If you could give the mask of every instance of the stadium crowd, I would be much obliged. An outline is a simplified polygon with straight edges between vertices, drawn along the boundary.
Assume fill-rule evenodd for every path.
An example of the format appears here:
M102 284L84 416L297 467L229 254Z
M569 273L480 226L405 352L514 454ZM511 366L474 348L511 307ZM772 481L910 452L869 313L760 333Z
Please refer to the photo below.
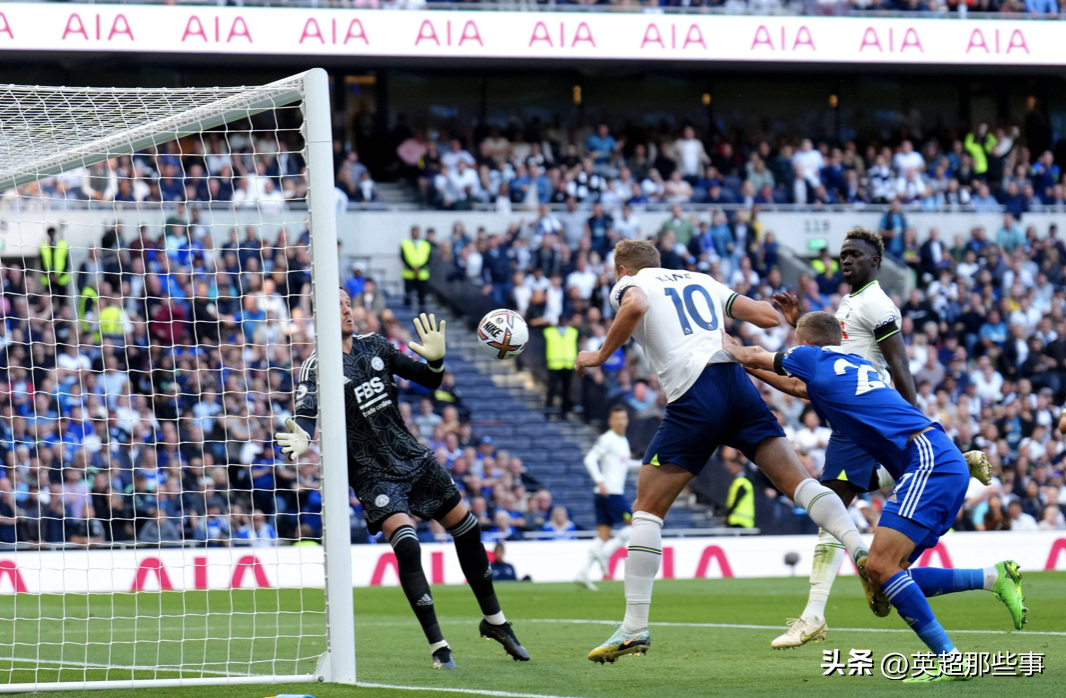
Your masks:
M271 436L292 413L293 374L312 350L308 234L292 235L280 228L273 242L262 241L257 226L231 231L230 241L216 249L196 213L179 203L158 238L144 227L134 231L110 227L77 270L73 270L61 231L51 228L40 259L3 265L0 348L0 544L50 545L59 544L239 545L316 544L322 533L321 467L314 448L296 465L283 459ZM490 439L473 434L452 375L446 374L442 388L430 394L416 385L403 384L401 409L411 427L455 474L491 538L514 538L517 531L547 526L561 535L572 527L564 510L553 512L551 495L524 471L521 459L495 450ZM385 305L373 281L356 274L344 283L355 301L359 332L382 332L406 352L407 333ZM351 497L352 541L368 542L360 502Z
M203 139L187 139L180 145L175 141L128 156L119 156L85 167L78 167L59 175L42 178L3 193L0 202L8 204L17 198L46 200L54 207L57 202L115 202L119 204L177 204L183 202L199 204L219 203L238 209L257 209L267 214L281 211L294 201L302 202L307 194L305 166L301 153L302 143L297 130L281 128L274 132L267 130L274 127L273 117L283 121L289 115L283 109L234 126L231 132L208 132ZM335 145L335 197L338 208L342 210L351 204L367 204L378 200L377 186L356 153L345 150L339 140ZM242 131L241 127L250 124L255 130Z
M605 122L590 128L563 129L538 123L482 128L461 137L433 132L401 130L393 135L402 173L417 186L423 202L436 208L460 210L480 206L508 211L515 207L601 203L607 205L702 204L751 207L795 204L818 208L837 205L856 207L897 202L906 210L987 212L1005 209L1017 214L1036 209L1066 210L1066 188L1060 167L1066 156L1066 141L1055 145L1046 126L1034 115L1027 125L1024 145L1018 126L980 124L968 131L945 131L920 137L905 135L896 142L834 143L806 138L753 138L724 133L704 140L690 124L673 133L631 128L616 132Z
M1044 231L1025 224L1025 208L999 207L1003 222L995 231L978 228L946 238L936 229L925 231L923 243L896 199L879 224L888 260L909 269L913 288L904 298L893 298L903 315L902 330L922 409L943 425L962 450L980 449L989 454L997 476L990 488L974 485L957 526L959 530L1066 529L1066 488L1063 481L1066 453L1058 426L1066 390L1066 286L1062 265L1066 249L1055 225ZM617 239L643 237L636 207L616 200L581 207L570 197L566 211L556 214L541 204L537 218L527 226L512 225L508 232L468 231L459 223L438 246L451 265L453 279L467 279L484 293L522 313L535 333L546 328L577 328L579 349L597 349L612 322L609 294L614 282L611 250ZM805 310L834 310L848 289L829 250L812 262L812 270L791 287L783 284L774 232L764 229L754 203L729 212L714 206L687 213L676 204L654 237L666 268L704 271L742 294L765 300L783 289L796 292ZM631 411L630 440L639 453L662 416L666 400L637 344L632 343L580 382L571 394L575 412L601 425L611 404L622 403ZM765 394L812 475L820 472L829 431L804 403L766 388ZM1049 158L1028 166L1019 161L1026 149L1015 144L1004 156L1000 173L1017 172L1033 188L1033 176L1046 188L1062 190L1058 170ZM726 327L745 341L775 351L788 347L793 338L788 326L764 330L726 320ZM871 152L875 162L933 164L939 171L942 159L920 154L905 141L892 153ZM854 516L866 527L875 521L886 491L857 503ZM996 173L987 171L971 180L978 192L989 191ZM1014 193L1017 184L1009 178L996 190ZM744 459L725 448L717 459ZM763 479L768 498L781 499Z

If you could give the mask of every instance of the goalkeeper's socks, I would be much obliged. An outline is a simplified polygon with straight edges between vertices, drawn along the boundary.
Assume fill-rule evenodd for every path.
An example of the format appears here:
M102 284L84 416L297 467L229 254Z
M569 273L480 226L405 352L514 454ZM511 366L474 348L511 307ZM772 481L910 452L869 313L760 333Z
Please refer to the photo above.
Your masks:
M632 520L632 533L630 538L625 568L625 583L626 613L621 629L628 634L638 633L647 629L654 578L659 570L662 554L661 531L664 521L657 516L641 511L634 514Z
M446 530L452 536L461 567L487 621L494 625L502 625L506 620L494 591L492 573L485 548L481 540L481 530L477 517L468 511L466 517L456 525Z
M412 526L404 525L396 529L389 539L396 557L401 585L429 643L437 646L444 641L436 616L434 604L429 585L422 567L420 544Z
M882 586L882 590L902 618L918 635L921 640L937 655L955 652L955 647L934 615L923 591L906 571L900 571L894 575Z
M998 572L994 566L989 568L961 569L915 568L907 571L916 585L920 588L926 597L930 597L957 592L981 589L991 590L998 577Z
M812 478L807 478L798 485L793 496L793 502L806 509L811 519L843 544L854 562L860 551L866 551L865 544L841 499L836 493L820 484Z

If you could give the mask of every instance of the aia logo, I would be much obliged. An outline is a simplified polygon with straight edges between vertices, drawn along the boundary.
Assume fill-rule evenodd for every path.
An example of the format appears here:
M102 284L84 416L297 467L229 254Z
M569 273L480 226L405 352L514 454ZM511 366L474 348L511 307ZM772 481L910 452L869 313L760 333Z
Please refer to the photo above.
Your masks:
M842 338L847 341L849 338L845 328L845 321L840 321L840 322L842 334Z

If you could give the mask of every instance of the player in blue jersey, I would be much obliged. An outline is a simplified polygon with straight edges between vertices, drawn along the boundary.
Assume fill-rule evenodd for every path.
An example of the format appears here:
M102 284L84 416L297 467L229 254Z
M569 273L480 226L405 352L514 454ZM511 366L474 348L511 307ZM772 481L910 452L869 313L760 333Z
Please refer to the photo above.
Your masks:
M901 313L880 285L878 277L884 255L884 244L880 234L861 228L856 228L848 232L840 251L840 271L851 292L842 298L834 316L840 323L842 338L841 347L845 352L863 357L873 365L886 385L893 385L904 399L912 405L917 403L914 381L909 369L906 348L900 332ZM813 555L808 602L799 618L790 621L789 629L770 643L776 649L797 647L824 638L829 630L825 611L830 591L844 556L843 548L831 534L823 529L819 531L819 537ZM840 430L834 428L826 449L824 466L819 477L821 483L838 494L846 507L850 506L857 495L894 485L891 475L866 452L847 438ZM775 305L794 328L802 313L798 299L787 292L774 295ZM976 451L966 455L972 475L985 485L989 484L989 464L984 454Z
M886 384L870 361L840 348L842 336L838 320L826 312L812 312L800 319L796 332L797 346L786 352L770 353L758 347L742 347L733 342L725 349L754 374L780 390L809 401L820 416L885 467L897 481L882 514L866 562L862 582L874 613L886 617L891 608L875 601L875 591L880 590L917 634L938 655L954 655L958 651L932 613L926 597L974 589L988 589L1009 608L1015 629L1021 629L1026 620L1017 563L1009 560L984 569L950 570L908 567L928 548L933 547L951 527L963 503L971 472L962 454L940 427ZM921 677L926 680L948 680L966 678L942 672Z

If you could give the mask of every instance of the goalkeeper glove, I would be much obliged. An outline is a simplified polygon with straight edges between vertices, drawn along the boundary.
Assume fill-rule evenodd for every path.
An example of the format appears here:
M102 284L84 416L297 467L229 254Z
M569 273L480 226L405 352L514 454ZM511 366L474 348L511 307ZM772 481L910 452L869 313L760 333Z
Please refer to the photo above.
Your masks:
M288 455L290 461L294 462L307 451L310 441L310 435L292 418L288 418L285 422L291 433L280 432L274 435L275 439L281 446L281 450L283 454Z
M409 342L411 349L430 362L441 360L445 357L445 331L446 321L442 320L438 325L434 315L422 313L420 317L414 317L414 325L421 343Z
M991 471L990 464L986 455L983 452L976 450L965 452L964 457L970 470L971 476L975 478L984 485L989 485L991 478Z

